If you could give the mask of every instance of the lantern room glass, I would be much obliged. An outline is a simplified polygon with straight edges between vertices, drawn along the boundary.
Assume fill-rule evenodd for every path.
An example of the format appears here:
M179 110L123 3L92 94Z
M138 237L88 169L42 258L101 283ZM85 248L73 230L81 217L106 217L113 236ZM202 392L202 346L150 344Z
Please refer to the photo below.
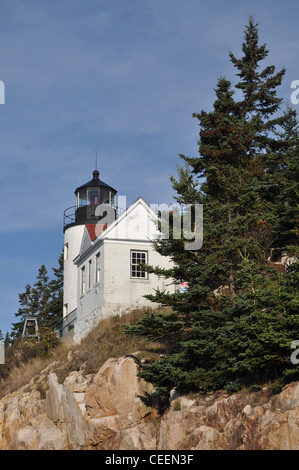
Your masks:
M85 189L78 192L77 197L77 207L81 207L82 206L87 205L87 190Z
M100 190L96 189L90 189L92 190L88 190L88 204L91 205L98 205L100 202Z
M115 210L116 208L116 193L112 192L111 193L111 205Z
M94 189L96 188L85 188L78 191L76 198L76 207L80 207L90 205L108 204L115 208L116 208L116 192L110 190L106 188Z
M110 191L106 190L108 189L103 188L101 191L101 203L104 204L110 204Z

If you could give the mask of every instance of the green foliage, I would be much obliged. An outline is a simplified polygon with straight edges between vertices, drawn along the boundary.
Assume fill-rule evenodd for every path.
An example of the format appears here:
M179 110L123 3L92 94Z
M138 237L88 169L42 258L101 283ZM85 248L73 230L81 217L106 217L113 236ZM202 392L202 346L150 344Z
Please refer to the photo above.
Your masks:
M39 339L31 338L27 338L23 340L21 338L17 338L12 341L10 345L5 348L5 364L0 367L0 378L4 380L7 378L13 369L25 364L28 363L35 358L41 358L39 359L47 358L53 349L59 344L59 340L50 328L46 327L41 327L39 330Z
M225 388L226 392L231 395L232 395L239 392L241 390L242 386L238 384L228 384Z
M273 384L269 387L273 395L275 395L281 393L282 389L282 387L280 383L278 382Z
M59 340L55 334L50 328L46 327L41 327L39 330L39 340L33 338L29 338L22 340L18 340L14 345L13 350L13 354L15 358L19 358L20 362L25 362L36 357L47 357L50 350L54 348L59 344Z
M290 362L291 342L299 338L299 279L298 246L299 225L298 200L299 137L296 113L290 109L280 112L282 100L276 96L276 89L281 83L285 71L275 72L275 66L260 67L260 62L267 57L268 52L265 45L258 44L258 27L250 16L242 47L243 57L239 60L230 52L230 57L240 80L235 87L242 92L242 98L236 102L231 82L221 76L215 90L216 97L212 111L193 114L200 124L199 155L191 158L180 154L185 166L178 169L178 179L170 178L177 193L176 200L183 204L204 204L204 241L201 250L185 250L184 239L176 240L170 228L170 239L156 241L153 246L161 255L170 257L174 268L165 270L151 266L147 270L163 277L188 282L189 287L186 293L157 292L147 298L168 307L173 311L165 315L146 314L134 327L127 329L127 333L162 341L165 346L166 356L144 368L140 375L155 385L163 401L174 386L182 391L198 390L204 391L224 388L230 392L244 384L257 386L264 382L282 380L286 382L296 375L297 368ZM272 263L272 255L276 249L287 252L294 257L290 266Z
M184 323L178 319L178 317L172 312L169 314L146 312L141 320L139 321L137 326L124 326L124 332L128 334L134 333L134 336L141 338L144 337L148 338L151 341L158 341L166 343L169 345L176 341L176 334L184 327Z
M22 317L20 321L13 324L11 335L12 340L20 337L23 330L24 320L27 315L36 317L38 322L38 326L51 328L62 318L63 300L63 254L61 254L58 261L58 268L53 268L54 278L51 280L44 264L39 269L35 284L33 286L27 285L24 293L19 294L19 299L20 307L18 311L15 315L17 317Z
M248 392L250 393L254 393L262 390L262 386L260 385L253 385L249 387Z

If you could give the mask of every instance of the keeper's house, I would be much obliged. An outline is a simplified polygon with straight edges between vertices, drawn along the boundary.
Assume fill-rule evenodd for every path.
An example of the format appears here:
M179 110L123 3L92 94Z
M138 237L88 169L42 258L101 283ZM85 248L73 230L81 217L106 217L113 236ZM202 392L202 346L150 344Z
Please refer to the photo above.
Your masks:
M63 320L56 328L61 337L71 332L75 343L79 343L84 336L102 319L114 315L119 315L139 307L154 306L151 302L144 298L144 295L153 293L157 289L172 292L176 289L175 284L165 286L165 280L143 270L141 264L147 264L163 267L170 267L170 261L156 252L152 246L152 240L159 236L156 226L155 213L141 197L119 215L117 205L117 191L99 179L99 172L95 169L92 180L75 190L76 202L75 206L66 210L64 214L64 305Z

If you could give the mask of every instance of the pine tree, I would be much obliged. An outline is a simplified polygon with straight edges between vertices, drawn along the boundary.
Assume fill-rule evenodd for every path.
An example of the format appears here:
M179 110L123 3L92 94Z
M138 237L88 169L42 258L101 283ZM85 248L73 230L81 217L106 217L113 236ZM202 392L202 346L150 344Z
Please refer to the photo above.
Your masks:
M267 58L269 52L266 45L267 44L259 45L259 33L258 24L254 22L254 17L250 15L248 24L245 28L244 35L244 41L242 45L243 56L238 60L232 52L229 53L231 61L238 71L237 75L241 80L236 84L236 88L242 91L243 98L239 102L240 115L243 119L254 121L256 128L256 138L255 142L254 153L265 148L265 141L271 142L269 132L274 130L277 124L282 124L286 118L283 115L275 116L276 112L279 110L283 100L277 96L277 87L281 85L284 76L286 71L284 68L276 73L273 65L267 67L260 71L260 62ZM275 147L278 143L275 139L272 142Z
M12 338L18 337L22 334L24 322L26 316L34 315L36 312L32 299L32 287L27 283L24 293L19 294L19 302L20 306L17 313L15 313L15 317L21 317L20 321L12 324L12 329L11 334Z
M49 279L48 272L44 264L39 269L37 277L36 276L37 281L33 287L32 293L35 312L39 325L43 325L48 326L44 324L46 324L48 319L48 306L50 299Z
M63 251L58 260L58 267L52 269L54 274L54 278L49 282L49 292L50 290L49 301L47 307L47 320L43 325L51 328L62 319L63 313L63 274L64 264Z
M51 328L62 318L63 298L63 254L61 254L58 263L58 268L53 268L54 278L50 279L47 269L43 264L39 269L36 277L36 281L33 286L27 285L24 293L19 294L19 299L20 307L15 316L21 318L20 322L13 323L12 332L11 331L12 338L17 338L21 336L26 316L33 316L37 318L38 326Z
M271 180L274 195L271 199L275 201L275 206L277 210L276 239L276 246L280 247L284 247L296 244L298 239L299 211L298 212L299 190L299 130L296 111L288 107L286 111L286 119L282 126L282 132L278 135L285 143L283 151L279 150L272 159L275 163L268 169L268 180Z
M10 334L7 330L4 341L4 346L6 350L11 344L12 342L12 339Z
M191 158L181 155L185 165L178 171L178 179L171 178L174 189L178 192L177 200L182 203L204 204L204 243L199 251L184 250L184 239L159 240L153 245L160 254L169 256L175 265L171 271L150 267L149 272L189 283L186 294L158 292L147 298L172 308L166 315L149 313L135 326L125 328L126 332L164 342L168 353L165 358L146 367L141 375L158 386L160 395L166 397L171 388L205 390L231 387L233 382L273 380L277 377L294 377L297 372L290 363L290 343L299 336L298 306L299 302L298 292L299 276L298 263L294 263L283 272L283 268L270 265L267 260L278 239L278 228L280 223L295 235L294 222L290 217L297 209L294 199L295 181L292 191L288 193L287 179L291 177L290 171L298 171L297 142L287 134L295 135L296 121L289 111L279 115L281 100L276 95L276 89L280 84L285 70L274 75L275 67L271 66L258 73L259 62L267 56L266 46L258 46L258 28L250 17L243 45L243 58L239 60L230 52L230 58L238 70L241 81L235 86L243 91L243 99L236 103L231 83L225 78L220 78L215 90L216 98L212 112L194 113L200 124L199 156ZM288 197L287 205L282 204L282 197ZM197 179L205 179L198 188ZM283 196L276 190L283 187Z

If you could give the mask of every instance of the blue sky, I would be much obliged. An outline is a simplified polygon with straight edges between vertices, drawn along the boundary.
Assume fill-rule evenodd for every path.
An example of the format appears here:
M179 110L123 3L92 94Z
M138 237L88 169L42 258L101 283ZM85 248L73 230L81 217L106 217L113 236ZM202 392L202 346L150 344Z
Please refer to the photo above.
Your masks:
M1 200L0 213L0 329L4 332L9 330L19 307L18 294L24 291L26 284L34 284L39 267L44 263L49 271L55 267L63 246L62 218L64 209L74 204L74 189L91 178L97 150L100 178L118 190L119 195L125 195L129 204L141 196L149 203L171 203L173 194L169 179L180 162L178 154L195 155L197 151L198 123L191 114L211 107L214 100L214 87L221 74L235 82L235 71L227 56L229 50L240 57L244 26L251 12L260 24L260 42L266 42L270 51L267 61L279 68L286 67L287 73L278 93L289 103L291 92L290 83L299 78L299 39L297 22L299 7L298 1L253 0L36 0L0 0L0 79L5 83L5 104L0 105L0 196Z

